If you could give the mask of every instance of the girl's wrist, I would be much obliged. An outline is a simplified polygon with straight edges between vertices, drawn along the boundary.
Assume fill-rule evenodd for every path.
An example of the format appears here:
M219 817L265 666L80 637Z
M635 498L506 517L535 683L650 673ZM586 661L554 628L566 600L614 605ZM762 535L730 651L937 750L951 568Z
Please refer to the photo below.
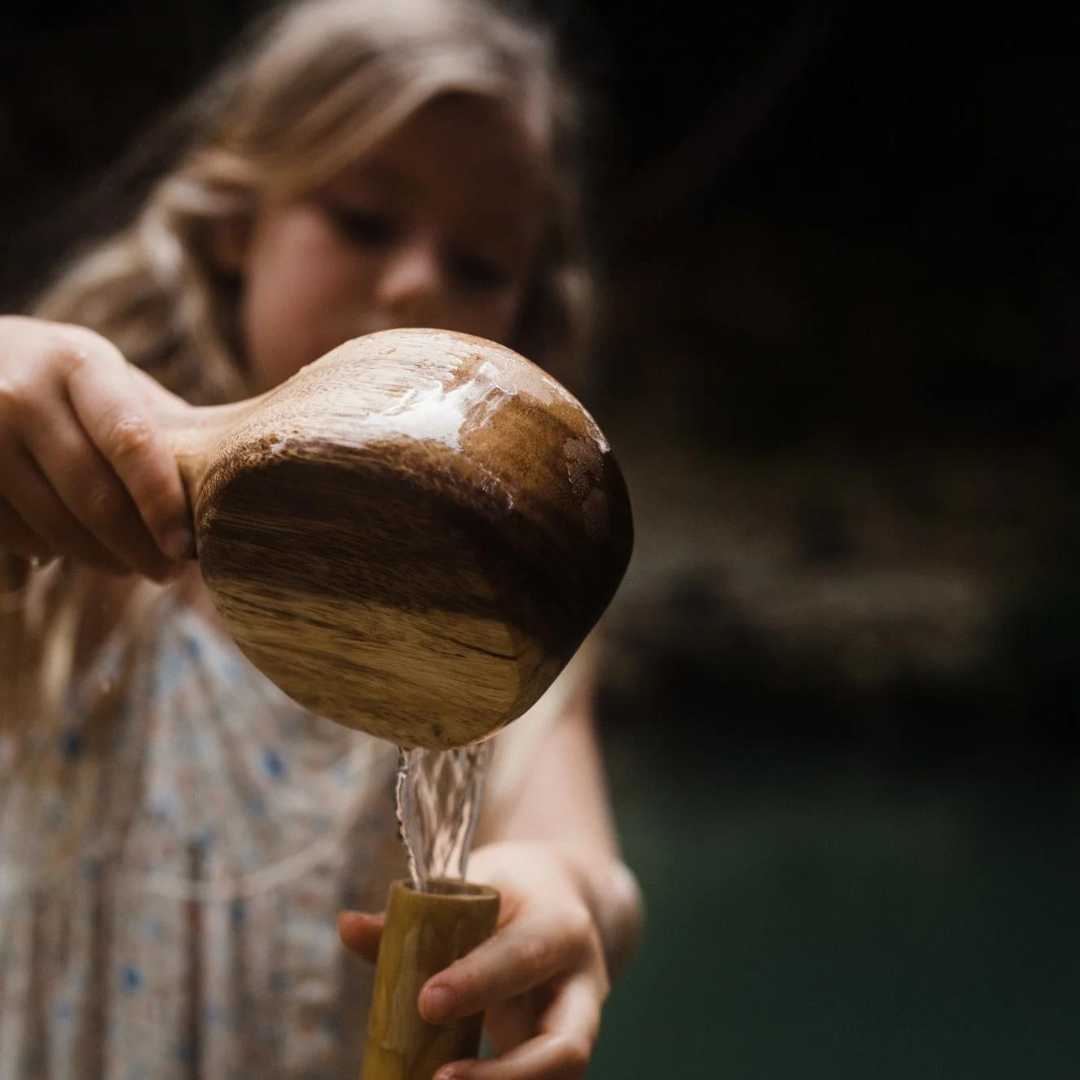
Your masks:
M624 974L630 964L639 944L644 912L643 898L638 881L632 870L615 854L583 849L575 844L559 845L576 878L599 933L609 976L613 982Z
M644 911L643 897L636 877L630 868L615 854L568 842L533 840L523 842L541 846L562 866L586 905L597 929L610 981L614 981L626 971L638 947ZM477 848L474 855L478 869L487 863L489 857L498 862L498 848L505 844L517 847L520 841L499 839Z

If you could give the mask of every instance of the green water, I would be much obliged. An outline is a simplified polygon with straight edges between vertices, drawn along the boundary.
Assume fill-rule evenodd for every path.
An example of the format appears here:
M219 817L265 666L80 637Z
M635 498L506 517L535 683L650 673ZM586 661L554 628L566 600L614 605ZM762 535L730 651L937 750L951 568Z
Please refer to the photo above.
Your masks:
M715 1077L730 1080L837 1078L1075 1078L1080 1072L1080 938L1075 927L1080 889L1080 784L1075 773L999 762L916 776L891 774L864 762L830 759L796 762L730 761L720 771L660 770L643 755L624 753L612 762L612 785L626 857L638 873L649 905L645 936L636 964L612 995L590 1078Z

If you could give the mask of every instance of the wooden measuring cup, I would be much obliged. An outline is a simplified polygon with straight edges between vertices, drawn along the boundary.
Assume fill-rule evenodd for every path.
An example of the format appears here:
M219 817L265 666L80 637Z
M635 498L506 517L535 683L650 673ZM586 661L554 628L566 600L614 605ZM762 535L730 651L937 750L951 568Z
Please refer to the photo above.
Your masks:
M268 393L231 405L191 410L171 434L192 507L200 569L228 631L248 658L295 701L317 714L405 746L455 747L481 740L526 711L548 687L607 607L626 569L632 545L631 514L623 478L604 437L588 413L557 381L514 351L483 339L439 330L407 329L376 333L346 342Z

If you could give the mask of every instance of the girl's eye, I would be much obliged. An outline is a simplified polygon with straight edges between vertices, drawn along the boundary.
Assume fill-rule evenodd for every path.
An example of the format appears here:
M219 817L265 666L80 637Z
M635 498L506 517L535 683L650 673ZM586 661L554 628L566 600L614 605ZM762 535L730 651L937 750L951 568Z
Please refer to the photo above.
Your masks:
M342 234L352 241L369 247L382 247L391 243L398 237L399 229L394 219L388 214L351 207L328 205L327 211L331 219Z
M458 281L467 288L482 289L495 289L504 286L510 281L511 275L503 266L493 260L464 251L459 251L451 254L448 259L451 271Z

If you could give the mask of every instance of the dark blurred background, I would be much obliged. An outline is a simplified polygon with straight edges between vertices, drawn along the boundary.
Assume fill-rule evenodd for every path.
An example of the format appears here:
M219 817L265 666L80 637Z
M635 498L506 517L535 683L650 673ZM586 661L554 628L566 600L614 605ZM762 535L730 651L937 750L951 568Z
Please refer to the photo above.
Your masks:
M593 231L606 298L592 375L576 388L610 437L632 490L638 534L634 563L607 620L602 719L621 836L649 900L647 935L635 968L613 994L592 1077L1073 1078L1080 1063L1080 951L1073 925L1080 875L1074 836L1080 826L1080 459L1077 442L1080 254L1080 8L1069 4L816 3L634 4L603 0L534 4L560 27L597 107L589 158L594 194ZM24 3L0 17L0 293L8 310L20 304L94 212L79 193L108 183L110 162L213 65L260 2L166 1L90 6L67 16Z

